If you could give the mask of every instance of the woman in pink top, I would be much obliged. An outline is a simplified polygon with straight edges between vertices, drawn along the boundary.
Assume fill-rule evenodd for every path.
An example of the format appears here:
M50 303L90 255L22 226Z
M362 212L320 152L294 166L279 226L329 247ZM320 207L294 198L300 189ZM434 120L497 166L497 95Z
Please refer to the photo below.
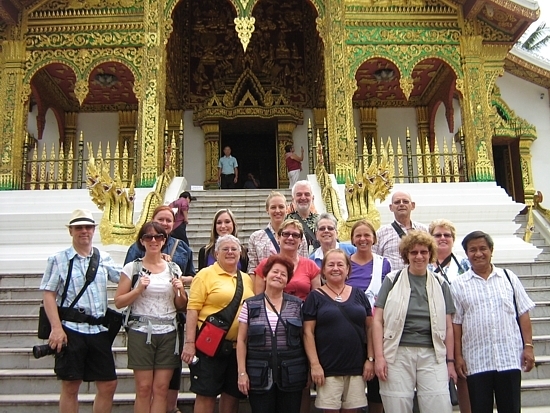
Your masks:
M294 185L299 179L299 175L301 170L302 170L301 163L303 160L304 154L304 150L301 146L301 156L296 155L293 145L285 145L285 160L288 172L289 180L289 188L292 189Z
M174 224L173 229L170 235L183 241L189 246L189 242L186 233L186 227L188 223L188 215L189 205L191 201L191 194L187 191L183 191L180 195L178 199L169 204L170 208L178 208L176 215Z
M320 277L320 270L313 260L300 256L298 252L303 236L303 228L299 221L292 219L287 219L280 226L277 233L281 256L291 261L294 265L294 275L283 291L288 294L293 295L304 301L309 292L321 286ZM256 275L254 289L255 294L259 294L265 291L265 280L263 276L263 268L267 258L260 262L255 271Z

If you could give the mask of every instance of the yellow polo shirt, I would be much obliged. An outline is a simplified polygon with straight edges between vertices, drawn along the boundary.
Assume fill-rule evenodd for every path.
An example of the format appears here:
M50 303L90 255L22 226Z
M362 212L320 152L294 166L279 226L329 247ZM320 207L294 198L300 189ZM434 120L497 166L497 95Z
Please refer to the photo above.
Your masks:
M194 277L190 288L187 309L199 311L198 322L199 328L208 316L221 310L226 307L231 302L236 290L237 277L227 274L217 262L212 265L201 270ZM238 315L241 309L243 301L248 298L254 296L252 280L247 273L241 272L244 287L243 294L239 308L226 337L227 340L236 341L238 329Z

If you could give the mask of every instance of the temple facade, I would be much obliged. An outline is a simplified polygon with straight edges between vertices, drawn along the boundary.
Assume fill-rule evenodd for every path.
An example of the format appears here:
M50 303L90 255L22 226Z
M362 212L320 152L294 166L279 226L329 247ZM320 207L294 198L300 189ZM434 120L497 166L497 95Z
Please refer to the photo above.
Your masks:
M173 158L177 175L184 175L191 185L217 188L217 164L223 147L229 145L239 162L242 184L250 171L269 189L288 186L284 147L305 148L302 174L312 173L319 158L343 181L354 176L365 159L384 152L393 155L394 176L404 182L497 181L516 201L531 204L536 190L550 194L545 156L550 150L550 64L514 47L523 33L541 14L535 0L44 0L4 0L0 6L0 186L2 190L82 187L88 158L108 160L125 185L151 186Z

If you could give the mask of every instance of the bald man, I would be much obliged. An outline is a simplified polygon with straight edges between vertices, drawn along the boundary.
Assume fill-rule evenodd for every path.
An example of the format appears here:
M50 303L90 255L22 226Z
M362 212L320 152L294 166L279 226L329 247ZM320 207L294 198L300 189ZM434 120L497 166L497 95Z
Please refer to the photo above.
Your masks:
M377 239L377 243L372 247L373 252L385 257L390 261L392 271L404 268L405 265L399 253L399 245L401 237L411 230L418 230L428 232L427 226L411 220L411 212L415 209L415 205L409 193L398 191L392 195L391 203L389 206L390 211L394 213L394 222L380 227L376 233Z

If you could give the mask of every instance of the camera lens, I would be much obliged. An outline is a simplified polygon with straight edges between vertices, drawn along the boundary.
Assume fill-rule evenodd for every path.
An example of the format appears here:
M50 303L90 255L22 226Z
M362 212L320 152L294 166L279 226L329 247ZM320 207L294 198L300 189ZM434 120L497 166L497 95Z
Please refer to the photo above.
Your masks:
M56 353L56 349L52 349L48 344L43 344L45 345L39 345L33 346L33 354L36 359L49 355L52 355Z

